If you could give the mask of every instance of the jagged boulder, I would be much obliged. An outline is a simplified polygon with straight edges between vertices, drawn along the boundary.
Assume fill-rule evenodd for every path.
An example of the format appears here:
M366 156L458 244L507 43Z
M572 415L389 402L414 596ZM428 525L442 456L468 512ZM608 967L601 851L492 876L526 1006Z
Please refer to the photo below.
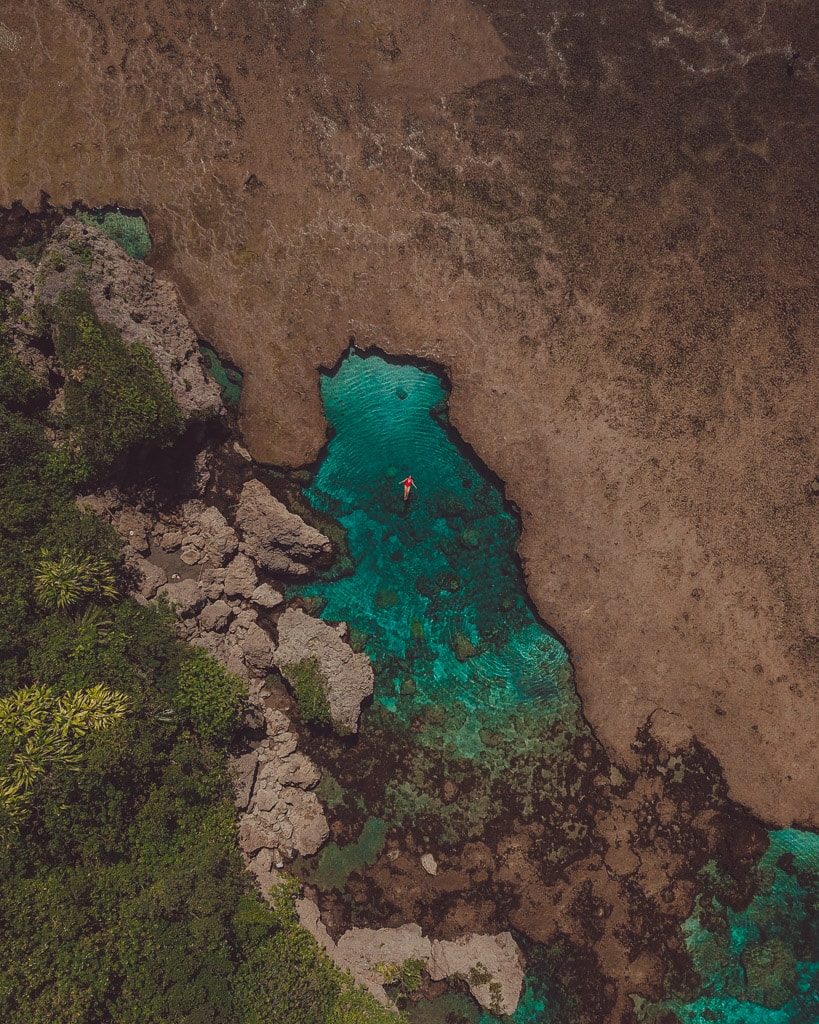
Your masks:
M453 941L433 941L431 959L428 965L429 976L434 980L439 980L461 974L466 978L473 996L480 1005L500 1016L512 1014L517 1007L524 979L523 961L519 948L509 931L494 935L472 934Z
M434 981L454 977L465 978L473 996L480 1005L497 1015L511 1015L517 1007L524 980L523 959L519 948L509 932L493 935L470 934L453 941L434 941L424 936L418 924L406 924L400 927L375 929L353 928L333 942L316 911L303 900L296 905L300 921L323 946L341 970L347 970L382 1002L389 1002L383 985L393 967L399 969L409 960L419 960Z
M244 551L252 557L258 565L274 573L302 575L309 571L310 563L331 553L332 547L329 539L291 512L258 480L250 480L243 487L236 513L235 521L244 538Z
M258 586L258 579L253 561L246 554L238 554L226 567L224 579L224 592L229 596L237 596L249 599Z
M345 639L346 627L344 623L335 626L310 616L298 608L287 608L278 621L279 646L273 655L273 661L288 679L288 671L314 658L318 662L321 678L334 726L341 732L357 732L362 701L373 694L374 679L372 667L366 653L355 653Z

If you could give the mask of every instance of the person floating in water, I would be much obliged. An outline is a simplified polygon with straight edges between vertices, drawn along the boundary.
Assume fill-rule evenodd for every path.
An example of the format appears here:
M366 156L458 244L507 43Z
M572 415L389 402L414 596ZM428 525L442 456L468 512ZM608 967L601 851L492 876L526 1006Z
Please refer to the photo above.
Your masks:
M415 484L411 475L408 475L405 479L401 481L404 487L403 499L406 503L409 497L411 488L415 487L417 488Z

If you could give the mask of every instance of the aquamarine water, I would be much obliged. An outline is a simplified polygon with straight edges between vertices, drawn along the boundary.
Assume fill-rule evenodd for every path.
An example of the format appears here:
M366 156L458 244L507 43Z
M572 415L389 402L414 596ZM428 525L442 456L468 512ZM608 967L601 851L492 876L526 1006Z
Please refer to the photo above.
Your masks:
M199 350L207 370L219 385L223 401L231 406L237 407L240 399L243 376L239 371L223 363L215 351L207 345L199 344Z
M547 758L540 721L578 720L567 651L532 612L515 554L519 527L499 488L455 436L446 419L446 385L433 371L351 351L334 374L322 378L322 397L332 436L307 494L313 507L339 521L346 531L352 571L330 570L324 577L289 591L307 598L326 620L348 622L354 643L367 649L376 672L376 700L417 743L471 761L483 778L498 770L497 761L530 741ZM788 829L771 834L771 847L759 863L759 892L743 912L720 904L713 864L701 872L697 910L685 926L685 939L701 981L700 991L652 1005L637 998L634 1008L640 1021L668 1021L671 1013L683 1024L819 1024L819 836ZM516 1024L572 1024L571 997L551 983L547 952L532 957L521 1004L510 1020ZM368 861L383 841L390 813L370 820L356 843L328 850L311 881L341 888L351 867ZM453 811L433 802L433 786L408 758L403 778L394 782L404 801L439 813L443 835ZM438 1024L450 1012L463 1012L463 998L452 996L451 1003L422 1004L411 1012L412 1024ZM401 482L410 473L417 486L405 504ZM470 1010L467 1021L494 1024L495 1017ZM475 815L490 815L474 791ZM568 745L557 756L570 756Z
M134 258L140 260L145 259L149 253L152 245L146 222L139 214L116 210L95 209L91 211L78 211L74 216L82 222L98 228Z
M703 980L701 993L692 1001L670 1000L657 1007L645 1007L643 1019L651 1021L660 1008L671 1009L684 1024L718 1020L722 1024L818 1024L819 1015L819 836L790 828L770 833L770 846L758 865L763 887L746 908L739 912L723 905L718 898L699 895L697 909L684 927L686 943L695 967ZM705 892L711 888L712 877L703 879ZM717 873L712 862L705 870L705 875Z
M440 378L429 370L350 352L334 375L322 378L322 398L333 436L307 495L314 507L333 516L344 526L356 572L340 579L323 579L300 589L301 594L322 600L321 616L346 622L360 633L377 673L376 699L404 720L431 704L449 711L450 740L456 740L461 754L473 753L482 745L481 730L504 727L514 712L557 714L574 699L566 649L537 619L527 599L515 551L519 529L496 484L480 473L453 437L446 420L446 391ZM401 481L411 474L416 486L405 503Z

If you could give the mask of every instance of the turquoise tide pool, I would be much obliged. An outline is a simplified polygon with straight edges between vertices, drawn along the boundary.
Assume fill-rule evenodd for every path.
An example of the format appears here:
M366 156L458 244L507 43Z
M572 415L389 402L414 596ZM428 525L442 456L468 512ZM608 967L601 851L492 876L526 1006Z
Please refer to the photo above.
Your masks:
M377 700L404 720L416 715L424 705L433 704L447 712L450 737L466 755L482 747L481 730L506 728L514 711L554 715L575 701L565 647L536 619L528 602L515 553L519 527L495 484L484 477L456 443L446 422L445 388L436 373L352 352L335 373L322 379L322 396L333 436L307 496L314 507L335 517L346 530L355 573L340 579L324 579L299 589L301 594L320 600L322 617L344 621L359 633L377 671ZM416 485L405 503L401 481L411 473Z
M480 778L499 777L514 756L527 746L553 767L572 755L571 738L584 733L566 650L533 613L516 556L518 525L494 480L459 441L447 422L445 382L431 370L350 351L335 373L322 377L322 397L332 436L306 495L313 508L337 520L346 531L352 571L332 569L322 578L290 589L326 620L348 622L352 643L368 652L376 672L376 702L422 754L407 756L403 778L393 780L396 802L368 820L358 840L346 847L327 847L311 880L322 887L342 889L348 872L376 857L389 825L412 818L412 807L434 809L443 824L452 813L431 798L433 788L415 766L434 751L437 766L471 762ZM817 895L819 891L819 837L792 830L771 834L771 847L759 863L759 892L744 911L734 911L719 903L719 881L704 868L696 912L684 927L686 945L701 981L699 990L655 1004L636 999L634 1009L640 1021L739 1024L819 1024ZM572 1024L572 998L550 981L549 950L530 956L530 973L513 1024ZM463 996L452 995L411 1009L412 1024L435 1024L452 1019L473 1024L493 1024ZM553 748L548 748L549 724L565 731ZM405 503L402 482L409 474L417 485ZM473 813L488 815L488 809L475 789Z

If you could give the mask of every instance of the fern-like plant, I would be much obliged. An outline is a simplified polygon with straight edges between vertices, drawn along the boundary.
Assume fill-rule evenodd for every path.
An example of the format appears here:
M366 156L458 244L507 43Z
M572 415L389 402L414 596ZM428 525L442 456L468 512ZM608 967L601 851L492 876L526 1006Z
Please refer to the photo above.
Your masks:
M79 555L69 551L53 557L43 548L39 565L34 577L34 590L38 601L42 606L51 610L64 610L87 598L94 597L115 598L117 594L113 567L106 560L94 555Z
M85 689L57 696L50 688L40 685L23 688L0 700L0 739L6 754L6 763L0 767L0 806L13 821L21 818L35 784L52 764L76 768L81 760L80 741L91 732L108 727L122 718L128 710L129 700L126 695L100 684Z

